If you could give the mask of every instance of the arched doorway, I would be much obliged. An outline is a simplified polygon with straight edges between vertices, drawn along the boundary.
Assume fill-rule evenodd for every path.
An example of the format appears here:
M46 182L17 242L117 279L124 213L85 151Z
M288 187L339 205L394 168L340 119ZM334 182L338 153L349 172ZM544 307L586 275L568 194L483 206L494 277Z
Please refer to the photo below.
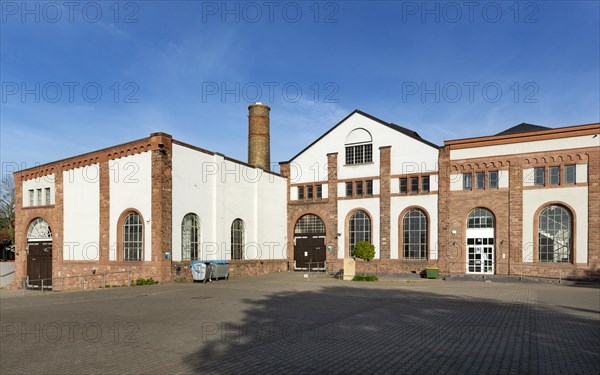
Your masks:
M467 229L466 233L467 243L467 273L478 274L494 274L495 270L495 240L494 235L495 227L493 214L489 210L481 208L477 208L470 213L467 220Z
M27 234L27 287L37 289L52 289L52 235L50 226L43 218L37 218L29 226Z
M316 215L312 214L306 214L296 222L294 232L294 269L298 270L311 269L325 269L326 247L325 242L326 230L325 225L321 219Z

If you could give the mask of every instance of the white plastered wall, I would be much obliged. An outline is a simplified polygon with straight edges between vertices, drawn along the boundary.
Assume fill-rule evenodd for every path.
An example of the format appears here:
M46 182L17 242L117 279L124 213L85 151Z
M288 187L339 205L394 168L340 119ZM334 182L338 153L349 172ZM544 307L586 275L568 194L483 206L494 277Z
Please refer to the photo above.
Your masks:
M22 185L22 207L30 207L29 194L29 190L34 190L34 206L37 205L37 192L40 188L43 194L45 194L45 189L50 187L50 204L55 204L55 174L51 174L44 176L24 181ZM45 205L45 195L42 199L41 205Z
M438 198L437 194L431 194L422 196L414 195L410 195L391 198L391 214L390 221L391 229L390 236L391 246L390 259L399 259L399 238L402 230L400 226L402 218L400 216L403 210L409 207L416 206L425 210L429 221L429 231L428 235L429 241L429 259L435 260L438 259L438 217L437 213L438 207Z
M202 152L174 143L172 168L173 184L172 218L173 222L172 252L174 261L182 260L181 224L184 216L189 213L197 214L200 222L201 259L231 259L231 225L235 219L243 219L245 227L245 244L244 259L286 259L287 228L286 195L287 184L286 179L225 158L221 155Z
M135 209L141 213L144 224L144 261L151 261L151 233L152 219L151 215L152 201L152 174L151 151L141 153L109 161L110 189L110 219L109 242L110 245L109 260L117 260L117 227L119 218L124 211L128 209Z
M579 187L547 189L533 189L523 191L523 262L533 262L533 254L534 244L537 240L534 236L538 229L534 227L534 216L536 211L542 206L552 202L561 202L571 207L576 212L572 213L576 216L575 241L576 248L575 251L575 263L587 263L588 255L588 189L586 185Z
M63 171L64 238L63 249L63 261L76 260L95 261L99 260L99 240L100 236L99 227L100 208L99 195L100 191L99 184L99 164Z

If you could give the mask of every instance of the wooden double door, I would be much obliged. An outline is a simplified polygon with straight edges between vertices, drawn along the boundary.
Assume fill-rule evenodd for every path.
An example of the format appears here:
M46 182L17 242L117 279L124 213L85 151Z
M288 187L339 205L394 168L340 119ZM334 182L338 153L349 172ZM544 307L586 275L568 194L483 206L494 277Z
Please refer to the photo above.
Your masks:
M310 265L310 269L322 268L324 267L324 263L326 259L326 252L325 237L313 237L309 236L307 237L299 237L295 239L294 253L295 267L297 269L308 269Z
M28 288L36 289L45 288L52 289L52 242L29 242L28 247L27 264Z

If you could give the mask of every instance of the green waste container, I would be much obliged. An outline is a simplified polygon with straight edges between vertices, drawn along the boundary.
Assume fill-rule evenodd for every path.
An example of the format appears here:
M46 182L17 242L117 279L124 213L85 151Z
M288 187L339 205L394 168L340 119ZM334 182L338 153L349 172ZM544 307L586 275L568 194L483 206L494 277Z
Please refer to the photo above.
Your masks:
M426 268L426 275L427 279L437 279L439 276L439 268Z

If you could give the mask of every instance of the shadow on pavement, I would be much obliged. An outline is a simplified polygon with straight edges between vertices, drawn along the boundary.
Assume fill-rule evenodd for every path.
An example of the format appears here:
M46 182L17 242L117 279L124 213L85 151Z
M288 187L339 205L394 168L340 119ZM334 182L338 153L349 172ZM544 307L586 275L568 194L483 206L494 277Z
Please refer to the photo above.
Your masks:
M596 373L600 360L600 322L596 312L567 314L563 310L522 303L505 303L500 300L456 298L424 292L345 287L327 287L320 291L273 294L268 299L244 301L252 306L242 321L222 323L202 322L202 349L183 359L193 372L226 374L241 373L467 373Z

